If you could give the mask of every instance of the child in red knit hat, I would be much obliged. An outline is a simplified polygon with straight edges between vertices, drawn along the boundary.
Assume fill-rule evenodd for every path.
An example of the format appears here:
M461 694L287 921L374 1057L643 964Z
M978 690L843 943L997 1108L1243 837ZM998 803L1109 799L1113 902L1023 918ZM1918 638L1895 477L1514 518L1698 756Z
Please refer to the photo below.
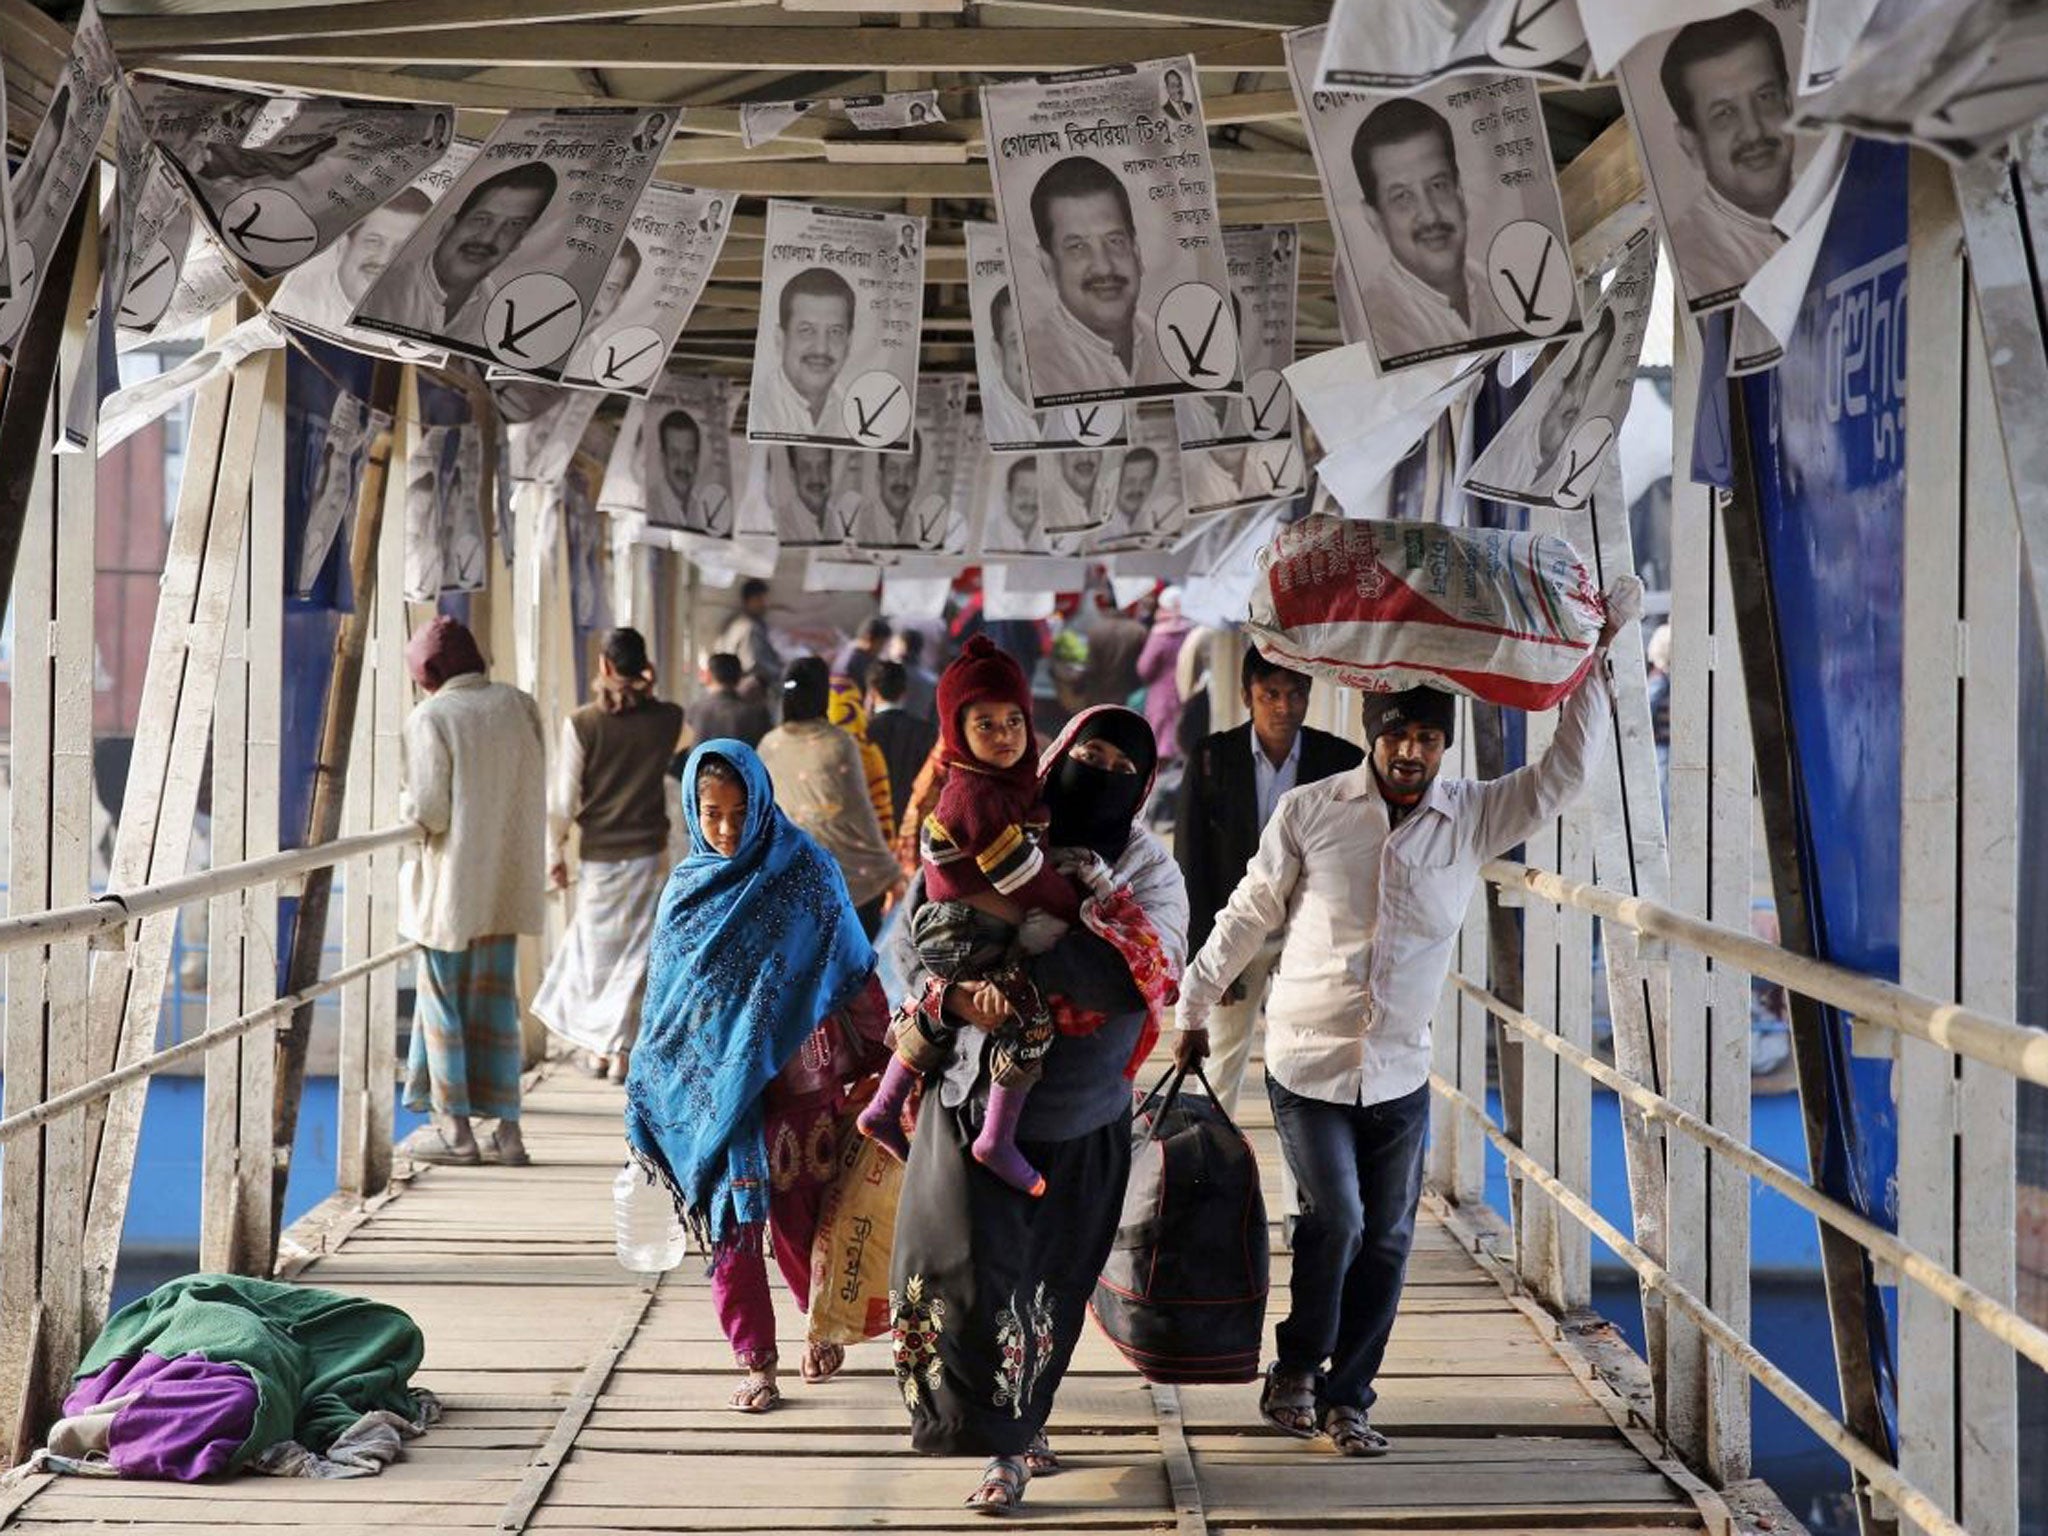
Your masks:
M911 936L925 968L947 985L971 985L984 1009L1006 1004L1010 1015L994 1033L990 1092L984 1123L972 1149L977 1160L1006 1182L1028 1194L1043 1194L1045 1180L1016 1147L1015 1129L1055 1031L1050 1010L1022 967L1023 933L1048 941L1079 917L1079 898L1072 884L1055 869L1043 845L1049 818L1039 789L1028 682L1018 665L983 636L975 636L942 675L936 690L947 777L936 808L922 828L921 849L926 899L911 919ZM894 1055L875 1097L858 1119L860 1130L901 1157L907 1153L899 1119L912 1082L951 1059L955 1033L939 1010L905 1006L894 1025ZM1035 912L1055 921L1026 924Z

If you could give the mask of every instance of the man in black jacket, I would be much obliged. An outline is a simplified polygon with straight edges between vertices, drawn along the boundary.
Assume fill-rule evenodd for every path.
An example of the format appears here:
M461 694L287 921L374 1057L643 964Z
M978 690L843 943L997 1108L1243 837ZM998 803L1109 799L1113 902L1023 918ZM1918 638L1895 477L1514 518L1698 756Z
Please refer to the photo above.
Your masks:
M1198 953L1260 844L1260 836L1280 796L1287 791L1349 770L1363 761L1362 749L1338 737L1304 726L1312 680L1267 660L1255 649L1247 649L1241 672L1242 694L1252 717L1246 724L1205 737L1190 756L1183 779L1174 843L1187 886L1190 910L1189 955ZM1224 1108L1234 1116L1255 1022L1260 1013L1278 946L1271 945L1243 972L1209 1019L1211 1058L1208 1077Z

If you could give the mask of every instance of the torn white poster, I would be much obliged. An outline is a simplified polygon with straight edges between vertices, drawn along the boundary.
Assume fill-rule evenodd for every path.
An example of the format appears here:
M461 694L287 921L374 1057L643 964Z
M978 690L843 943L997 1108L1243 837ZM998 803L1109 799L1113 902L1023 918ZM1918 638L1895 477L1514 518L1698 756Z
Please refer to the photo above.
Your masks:
M1615 447L1628 409L1650 309L1658 245L1653 230L1638 230L1624 259L1590 314L1586 335L1561 345L1521 402L1465 474L1462 488L1475 494L1530 506L1583 507Z
M1321 485L1357 516L1374 507L1373 494L1448 408L1468 395L1484 378L1486 363L1452 357L1383 377L1370 372L1368 343L1329 351L1293 364L1286 373L1302 411L1326 449L1314 468Z
M855 127L865 132L926 125L945 121L936 90L922 90L839 98L831 104L842 112Z
M969 268L969 304L974 337L977 378L988 445L997 454L1073 448L1102 448L1120 445L1124 439L1124 404L1114 399L1041 412L1030 407L1025 372L1023 324L1010 278L1005 238L999 225L972 220L965 225Z
M1190 57L1037 78L983 88L983 117L997 202L1021 319L1030 403L1039 409L1096 401L1240 390L1240 351L1227 300L1228 283L1210 154Z
M613 259L587 321L563 371L562 383L646 397L700 297L729 231L732 201L726 194L656 184L649 187L633 211L628 232Z
M1305 29L1287 36L1289 68L1357 313L1365 323L1378 371L1573 334L1582 324L1561 200L1535 83L1524 76L1460 75L1406 95L1391 97L1315 90L1311 81L1321 29Z
M512 111L369 288L349 323L550 380L555 379L585 327L632 215L675 126L676 108Z
M1575 83L1586 78L1590 59L1576 0L1338 0L1331 13L1316 78L1318 88L1402 92L1455 73L1508 71Z
M1798 56L1806 0L1762 0L1752 6L1652 36L1633 48L1617 74L1647 178L1672 254L1678 293L1690 313L1697 314L1734 302L1749 279L1784 243L1785 235L1774 221L1815 141L1791 132L1791 60Z
M768 206L758 339L746 416L750 441L854 447L882 451L907 451L916 408L917 364L923 307L924 219L916 217L771 200Z

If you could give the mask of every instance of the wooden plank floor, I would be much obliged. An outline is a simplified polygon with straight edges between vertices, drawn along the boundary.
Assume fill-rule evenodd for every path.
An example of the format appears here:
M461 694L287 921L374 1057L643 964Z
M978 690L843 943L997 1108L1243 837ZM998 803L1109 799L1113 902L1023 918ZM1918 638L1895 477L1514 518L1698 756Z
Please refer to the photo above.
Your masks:
M981 1530L991 1523L959 1507L979 1464L911 1455L884 1342L855 1349L835 1382L807 1388L789 1371L782 1410L750 1419L723 1408L735 1376L694 1259L649 1291L613 1262L609 1187L620 1158L619 1089L559 1070L530 1093L526 1126L535 1168L428 1169L299 1276L304 1282L377 1297L409 1309L428 1338L423 1381L443 1398L447 1416L382 1477L341 1483L247 1478L208 1488L57 1479L21 1507L10 1529L54 1536L101 1524L136 1535L231 1529L241 1535L521 1528L572 1536L607 1532ZM1374 1418L1399 1444L1391 1459L1358 1463L1267 1431L1255 1416L1253 1387L1187 1388L1163 1406L1090 1324L1050 1425L1066 1469L1034 1482L1019 1520L1045 1530L1178 1532L1668 1531L1721 1523L1609 1413L1610 1403L1554 1345L1546 1318L1509 1297L1434 1210L1425 1215ZM1277 1156L1261 1093L1246 1094L1273 1198ZM1194 1497L1175 1503L1173 1469L1192 1473ZM1275 1316L1284 1308L1285 1252L1275 1258ZM785 1342L801 1338L801 1321L783 1295Z

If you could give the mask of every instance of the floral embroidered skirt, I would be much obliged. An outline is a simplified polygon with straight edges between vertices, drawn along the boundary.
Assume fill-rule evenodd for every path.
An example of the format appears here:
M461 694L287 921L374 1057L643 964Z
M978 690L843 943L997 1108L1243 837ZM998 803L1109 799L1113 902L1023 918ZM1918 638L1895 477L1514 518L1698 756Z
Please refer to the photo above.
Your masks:
M1051 1413L1055 1393L1085 1325L1087 1304L1114 1240L1130 1165L1130 1117L1062 1142L1020 1142L1021 1150L1046 1177L1046 1193L1036 1200L999 1181L973 1159L970 1108L948 1109L932 1094L921 1110L898 1212L891 1273L895 1377L911 1413L914 1449L933 1455L1021 1455Z

